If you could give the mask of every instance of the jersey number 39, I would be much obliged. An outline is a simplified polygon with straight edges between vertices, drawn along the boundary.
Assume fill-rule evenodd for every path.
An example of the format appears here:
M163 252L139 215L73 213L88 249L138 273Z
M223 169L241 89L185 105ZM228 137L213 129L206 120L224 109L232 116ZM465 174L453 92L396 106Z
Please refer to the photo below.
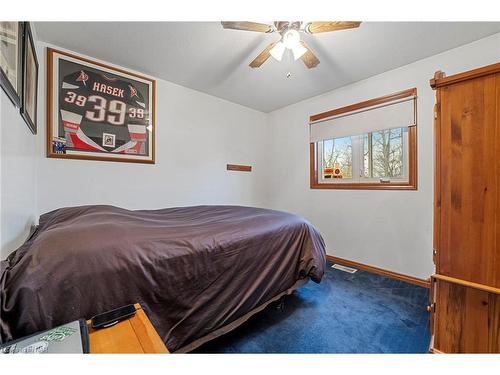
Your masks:
M92 109L85 112L85 116L89 121L98 122L106 122L113 125L124 125L125 121L125 117L127 112L125 103L118 100L112 100L108 102L106 99L100 96L94 95L87 97L83 95L78 95L72 91L68 91L64 99L66 103L74 104L80 107L85 107L87 103L93 103ZM129 107L129 117L133 118L144 119L144 110L139 108Z

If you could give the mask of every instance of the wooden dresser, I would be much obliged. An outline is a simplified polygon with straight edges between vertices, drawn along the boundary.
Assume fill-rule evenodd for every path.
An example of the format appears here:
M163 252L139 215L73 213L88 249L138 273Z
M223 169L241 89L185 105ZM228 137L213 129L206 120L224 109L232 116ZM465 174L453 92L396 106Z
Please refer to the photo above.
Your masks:
M169 353L161 339L139 304L135 304L136 311L135 315L116 324L108 328L96 329L92 329L90 319L87 323L89 330L90 353L99 354L138 354Z
M438 353L500 353L500 63L490 66L447 77L441 72L437 72L431 82L431 87L436 90L435 123L436 152L435 157L434 236L434 261L436 265L436 273L432 278L429 310L432 315L432 334L431 351Z

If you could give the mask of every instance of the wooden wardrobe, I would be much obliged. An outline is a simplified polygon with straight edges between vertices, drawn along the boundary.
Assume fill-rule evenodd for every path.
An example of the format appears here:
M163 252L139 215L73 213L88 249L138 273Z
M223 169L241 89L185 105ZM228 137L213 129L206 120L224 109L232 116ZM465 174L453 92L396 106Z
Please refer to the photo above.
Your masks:
M500 62L486 67L447 77L439 71L430 82L432 88L436 90L435 125L436 152L435 157L434 237L434 261L436 265L436 274L432 276L430 305L432 334L431 351L438 353L500 353Z

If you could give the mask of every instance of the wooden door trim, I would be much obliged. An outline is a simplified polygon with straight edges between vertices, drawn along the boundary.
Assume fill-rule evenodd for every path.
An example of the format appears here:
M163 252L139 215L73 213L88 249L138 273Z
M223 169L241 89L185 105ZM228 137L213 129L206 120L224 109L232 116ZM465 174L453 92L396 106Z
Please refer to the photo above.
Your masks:
M435 143L435 156L434 165L435 169L434 174L434 204L433 217L434 221L433 242L433 259L436 269L436 273L439 273L440 236L441 224L441 177L441 102L440 91L436 90L436 101L434 109L434 121ZM434 76L434 79L441 79L445 77L445 72L437 71Z
M480 77L487 75L499 73L500 71L500 62L493 64L487 66L465 72L457 74L447 77L435 77L430 80L430 86L434 89L445 86Z

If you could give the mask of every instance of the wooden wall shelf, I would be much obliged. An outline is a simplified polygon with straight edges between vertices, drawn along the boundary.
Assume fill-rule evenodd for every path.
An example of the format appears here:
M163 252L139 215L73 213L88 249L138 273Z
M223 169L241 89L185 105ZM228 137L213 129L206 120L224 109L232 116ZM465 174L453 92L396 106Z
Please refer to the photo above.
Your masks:
M252 166L248 165L247 165L228 164L227 165L227 170L230 171L251 172L252 170Z

